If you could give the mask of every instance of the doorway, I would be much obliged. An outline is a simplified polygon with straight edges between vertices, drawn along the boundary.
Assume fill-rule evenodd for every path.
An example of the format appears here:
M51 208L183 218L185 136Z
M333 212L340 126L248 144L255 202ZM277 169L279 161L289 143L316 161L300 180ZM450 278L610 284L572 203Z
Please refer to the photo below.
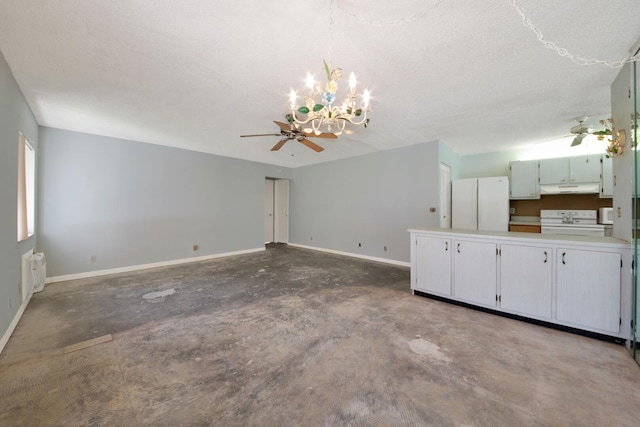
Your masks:
M440 228L451 228L451 171L450 166L444 163L440 163Z
M289 181L285 179L275 179L267 178L265 181L265 210L264 215L265 243L288 243L289 229L288 215L289 207Z

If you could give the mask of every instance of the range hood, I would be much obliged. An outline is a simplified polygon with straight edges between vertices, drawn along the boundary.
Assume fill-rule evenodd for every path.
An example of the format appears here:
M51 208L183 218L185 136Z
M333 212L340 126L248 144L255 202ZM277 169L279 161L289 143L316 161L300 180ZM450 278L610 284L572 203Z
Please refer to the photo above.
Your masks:
M600 192L600 186L598 182L594 183L565 184L551 185L540 185L540 195L561 194L591 194Z

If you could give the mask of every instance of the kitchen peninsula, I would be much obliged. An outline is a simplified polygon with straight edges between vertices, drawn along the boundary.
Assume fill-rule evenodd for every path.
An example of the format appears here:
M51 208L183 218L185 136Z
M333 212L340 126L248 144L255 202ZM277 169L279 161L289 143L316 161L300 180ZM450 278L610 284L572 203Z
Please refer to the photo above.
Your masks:
M531 319L544 323L626 340L630 335L631 272L631 253L629 243L616 238L562 235L551 235L517 232L495 232L429 228L413 228L408 230L411 236L411 288L414 293L430 295L500 313Z

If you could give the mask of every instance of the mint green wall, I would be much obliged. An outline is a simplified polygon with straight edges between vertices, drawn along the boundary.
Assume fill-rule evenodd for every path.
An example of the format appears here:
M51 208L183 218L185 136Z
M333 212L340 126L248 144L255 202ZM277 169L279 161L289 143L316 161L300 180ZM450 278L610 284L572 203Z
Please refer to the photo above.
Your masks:
M495 176L509 176L509 163L518 159L517 155L520 153L516 150L509 150L511 151L494 152L471 155L461 156L459 166L459 174L458 178L486 177Z
M452 149L445 144L441 142L439 144L439 154L440 162L445 164L449 166L451 171L451 179L455 179L459 178L460 170L460 164L461 160L459 155L455 153Z

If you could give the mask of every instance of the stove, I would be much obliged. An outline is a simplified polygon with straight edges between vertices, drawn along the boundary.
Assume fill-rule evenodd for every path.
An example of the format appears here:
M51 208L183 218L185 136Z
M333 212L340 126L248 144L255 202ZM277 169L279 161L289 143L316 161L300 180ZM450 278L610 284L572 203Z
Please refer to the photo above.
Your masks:
M540 210L541 228L541 234L548 234L575 235L604 237L604 225L597 223L597 210Z

